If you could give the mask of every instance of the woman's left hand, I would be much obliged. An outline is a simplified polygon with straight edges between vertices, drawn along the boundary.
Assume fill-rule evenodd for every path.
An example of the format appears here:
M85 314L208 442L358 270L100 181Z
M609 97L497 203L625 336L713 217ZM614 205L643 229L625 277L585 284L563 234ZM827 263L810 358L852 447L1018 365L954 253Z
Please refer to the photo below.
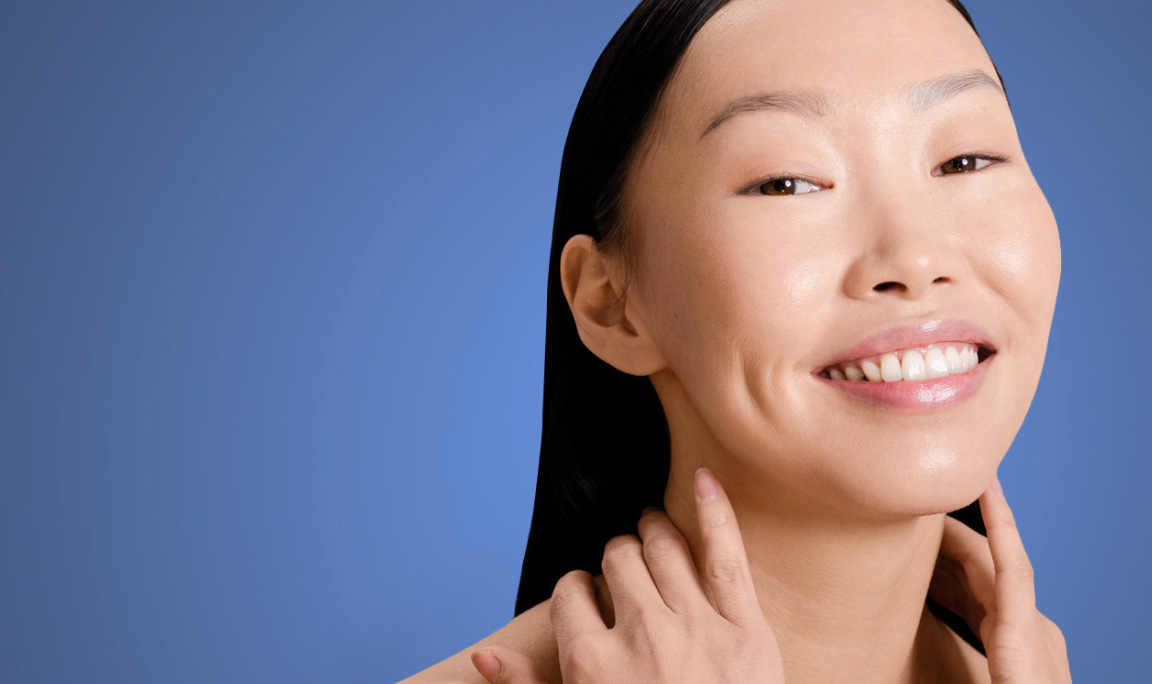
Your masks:
M987 531L987 538L953 517L946 516L943 540L929 592L931 598L963 618L984 643L992 684L1067 684L1072 682L1065 640L1059 628L1036 608L1033 568L1026 553L1011 511L1004 497L997 477L978 500Z

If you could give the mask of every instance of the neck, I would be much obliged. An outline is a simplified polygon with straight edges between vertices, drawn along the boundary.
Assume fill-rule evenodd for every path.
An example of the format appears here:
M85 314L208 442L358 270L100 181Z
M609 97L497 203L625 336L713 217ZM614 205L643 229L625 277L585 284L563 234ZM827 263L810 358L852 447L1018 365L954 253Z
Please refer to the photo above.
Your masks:
M699 570L704 557L696 520L692 481L696 466L711 466L730 497L744 541L759 604L778 641L789 684L828 682L861 682L912 683L941 668L938 658L924 657L939 649L946 630L926 609L925 601L943 531L944 514L889 519L854 519L841 512L817 511L780 493L738 486L754 478L726 477L720 463L691 463L674 457L665 496L666 512L686 537Z

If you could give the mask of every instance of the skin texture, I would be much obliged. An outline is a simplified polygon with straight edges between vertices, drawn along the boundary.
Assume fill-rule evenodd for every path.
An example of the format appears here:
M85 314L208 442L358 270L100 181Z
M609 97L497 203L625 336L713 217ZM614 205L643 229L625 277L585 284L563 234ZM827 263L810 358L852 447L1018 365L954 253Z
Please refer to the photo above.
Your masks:
M695 473L696 511L704 552L701 572L695 570L686 542L663 512L648 508L639 521L639 538L625 534L611 540L604 552L604 576L594 579L581 570L566 574L556 585L549 614L555 631L563 682L584 684L681 683L714 682L778 684L797 679L785 677L781 652L758 602L742 540L727 493L706 467ZM1072 681L1061 630L1036 610L1032 567L997 478L978 499L989 537L985 538L956 520L947 519L937 568L929 594L965 618L987 647L987 662L959 649L953 634L944 632L927 611L923 612L916 643L921 647L899 681L928 682L994 682L998 684L1066 684ZM512 649L494 644L470 654L473 665L490 684L539 684L560 681L544 672L546 665ZM603 605L605 582L616 604ZM863 677L844 681L870 681Z
M973 88L922 112L904 98L909 86L937 76L979 70L996 77L978 36L945 1L736 0L719 11L697 34L671 81L625 186L625 201L640 268L628 275L618 255L601 252L589 236L574 236L562 255L562 282L582 339L597 356L624 372L650 377L669 419L672 469L664 500L668 520L682 538L701 578L705 553L693 490L694 474L702 465L715 474L730 501L760 611L770 628L790 682L1063 681L1068 663L1059 630L1037 611L1024 546L999 540L1013 579L1002 581L989 543L964 532L943 513L965 506L985 493L1029 408L1042 368L1061 271L1056 221L1025 160L1006 98L994 88ZM830 387L812 375L842 350L879 330L941 317L965 318L989 332L996 353L975 396L955 406L916 414L874 406ZM541 604L476 646L501 646L512 670L559 682L561 661L549 605ZM777 89L826 91L829 105L821 117L775 110L740 114L701 137L715 115L736 97ZM977 629L989 650L989 663L930 615L923 604L931 585ZM407 681L479 681L487 660L466 661L475 646ZM757 193L756 183L772 175L812 182L819 192L777 196ZM942 174L943 163L973 153L1007 158L961 174ZM1052 668L1053 678L1026 679L1028 668ZM642 585L618 583L617 597ZM1016 627L1003 628L997 615L1009 615Z
M551 621L555 629L564 681L603 684L645 682L753 682L777 684L784 682L783 664L770 628L756 598L749 565L728 498L708 469L697 471L695 511L702 534L704 575L699 576L684 541L665 514L653 509L640 518L640 538L625 534L611 540L604 551L604 578L613 601L610 617L603 615L596 598L597 587L588 572L575 571L560 579L551 599ZM529 661L499 648L489 653L509 664L505 668L477 655L472 660L489 681L499 684L538 684L548 679Z

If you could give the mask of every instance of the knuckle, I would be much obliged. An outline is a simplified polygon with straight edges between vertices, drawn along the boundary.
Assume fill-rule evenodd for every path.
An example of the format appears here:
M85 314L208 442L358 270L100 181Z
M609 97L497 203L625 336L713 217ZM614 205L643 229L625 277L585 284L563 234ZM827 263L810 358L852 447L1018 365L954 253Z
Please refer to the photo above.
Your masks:
M996 518L992 524L995 527L1006 532L1011 533L1015 531L1017 527L1016 522L1013 516L1009 514L1005 514L996 517Z
M1030 582L1034 580L1034 569L1030 561L1027 557L1020 557L1012 561L1006 568L1009 573L1019 578L1026 580Z
M640 553L640 545L638 540L629 534L612 538L606 545L602 559L602 569L606 572L612 569L618 569L636 558Z
M569 605L586 593L584 585L585 581L582 575L588 575L583 571L575 570L567 573L559 579L553 590L551 608L553 612L559 608Z
M591 580L592 578L591 574L585 570L577 569L573 569L564 574L559 580L563 582L577 584L584 584Z
M605 550L614 549L620 547L628 548L639 544L639 540L637 536L633 534L623 534L612 537L605 545Z
M1016 642L998 643L987 646L989 661L997 661L1015 666L1025 671L1034 655L1026 645Z
M658 509L648 508L641 516L637 524L638 531L643 539L647 539L651 535L661 533L665 530L668 522L666 513Z
M736 582L740 578L742 571L742 565L738 560L730 558L720 558L708 562L706 566L706 575L708 580L712 583L717 583L728 584Z
M703 527L710 530L722 529L730 525L733 520L733 515L729 512L717 512L712 515L705 518L702 522Z
M683 547L681 543L674 539L668 536L661 535L652 538L644 544L645 557L660 560L678 557L683 554Z

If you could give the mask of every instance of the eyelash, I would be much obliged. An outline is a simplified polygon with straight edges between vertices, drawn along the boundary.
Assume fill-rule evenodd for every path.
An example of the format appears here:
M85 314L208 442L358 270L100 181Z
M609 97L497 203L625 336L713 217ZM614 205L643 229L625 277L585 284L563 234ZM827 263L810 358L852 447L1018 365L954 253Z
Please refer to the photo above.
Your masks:
M1007 161L1006 157L1000 155L979 153L966 153L949 159L936 167L935 171L956 160L971 157L976 159L989 161L990 163L982 167L969 170L950 174L948 173L932 174L941 176L948 175L961 175L977 172L999 163ZM809 180L797 176L783 175L776 175L767 177L757 181L743 191L743 194L752 194L766 196L790 196L788 195L773 195L761 193L760 189L767 184L782 180L796 180L808 183L822 189L800 194L810 194L827 189Z

